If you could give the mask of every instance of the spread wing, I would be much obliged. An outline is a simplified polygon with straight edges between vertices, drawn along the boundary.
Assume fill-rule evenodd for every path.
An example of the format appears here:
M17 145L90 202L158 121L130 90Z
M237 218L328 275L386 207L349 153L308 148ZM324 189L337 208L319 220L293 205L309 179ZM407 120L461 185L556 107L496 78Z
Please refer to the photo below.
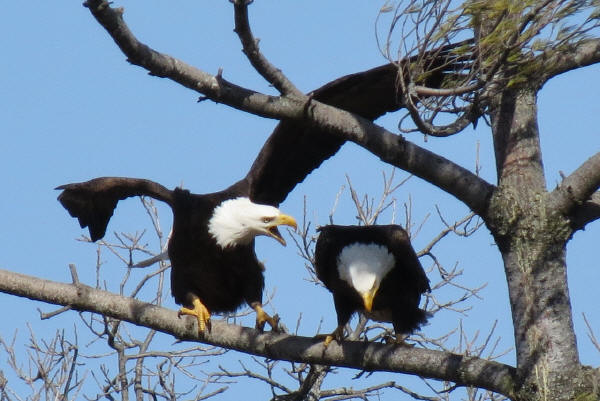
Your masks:
M281 121L267 140L254 162L246 178L250 186L250 197L254 202L277 205L283 201L291 190L324 161L335 154L343 144L344 140L297 121ZM388 111L398 108L394 87L396 68L391 65L387 65L364 72L343 77L312 92L313 99L374 119Z
M324 161L334 155L343 144L344 140L311 126L295 121L281 121L263 146L244 180L247 184L250 197L254 202L276 205L282 202L297 184L301 182ZM339 78L312 92L312 97L321 102L352 112L370 120L374 120L388 112L395 111L402 107L397 83L398 75L398 67L394 64L389 64ZM450 73L455 74L464 68L457 63L440 68L448 62L448 56L453 48L466 43L460 43L432 51L429 66L433 72L428 74L423 85L434 88L440 87L445 76Z
M114 177L102 177L85 182L62 185L56 188L64 191L58 197L59 201L72 217L76 217L79 221L81 228L88 227L92 241L96 241L104 236L109 221L119 200L134 196L149 196L167 203L172 207L172 191L153 181L143 179Z

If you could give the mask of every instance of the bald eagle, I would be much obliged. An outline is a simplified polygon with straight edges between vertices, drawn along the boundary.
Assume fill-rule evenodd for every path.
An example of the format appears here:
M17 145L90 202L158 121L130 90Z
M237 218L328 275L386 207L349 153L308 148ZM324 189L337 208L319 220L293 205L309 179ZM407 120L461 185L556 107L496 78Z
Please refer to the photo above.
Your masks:
M208 194L194 194L181 189L170 190L157 183L142 179L111 177L98 178L90 181L59 186L63 190L58 199L73 217L77 217L82 228L88 227L92 241L102 238L118 201L133 196L149 196L167 203L174 212L173 232L168 245L168 253L171 260L171 290L176 302L182 305L180 313L196 316L200 333L209 325L211 312L233 311L246 301L257 312L257 327L262 328L267 321L274 329L277 323L262 310L263 269L254 252L254 236L266 235L286 244L277 229L279 225L295 226L294 219L276 209L292 189L324 161L336 153L345 141L341 138L302 122L285 120L280 122L262 148L246 176L241 180L222 191ZM395 64L387 64L370 70L342 77L310 93L311 98L357 114L373 121L387 112L398 110L402 107L397 85L398 69ZM451 54L450 46L432 53L431 71L423 84L437 88L452 66L444 61Z
M178 313L197 316L199 331L203 332L210 324L210 312L234 312L244 301L257 312L256 326L261 329L267 321L273 329L277 328L277 322L262 309L262 295L264 284L263 269L254 252L254 238L259 235L270 236L285 246L285 241L278 229L279 225L297 226L294 218L282 213L275 207L252 202L237 185L218 193L197 195L178 188L172 191L155 182L142 179L114 177L102 177L87 182L63 185L57 188L63 190L58 199L73 217L77 217L82 227L89 227L91 239L95 241L103 237L109 220L118 201L131 196L146 195L167 203L173 211L173 230L168 246L168 253L171 260L171 290L176 303L183 305Z
M315 267L317 276L332 294L337 315L338 326L330 335L325 336L325 346L335 339L341 342L344 328L354 312L361 312L373 320L393 323L397 343L403 343L404 335L409 334L426 322L428 315L419 306L421 295L430 290L429 281L411 245L407 232L400 225L351 226L327 225L317 229L320 233L315 248Z

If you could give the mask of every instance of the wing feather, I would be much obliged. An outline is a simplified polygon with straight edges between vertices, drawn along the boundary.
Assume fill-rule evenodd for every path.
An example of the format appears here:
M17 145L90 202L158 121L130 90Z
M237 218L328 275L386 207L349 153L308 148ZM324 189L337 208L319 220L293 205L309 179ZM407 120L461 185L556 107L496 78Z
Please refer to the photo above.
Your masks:
M254 202L277 205L282 202L298 183L302 182L310 173L338 151L345 141L311 126L295 121L281 121L268 139L255 160L246 178L250 184L250 197ZM386 65L371 70L343 77L334 81L311 93L314 99L361 115L372 120L399 107L394 88L396 69L393 65Z
M65 207L71 216L78 219L81 228L88 227L92 241L96 241L104 236L109 221L119 200L134 196L149 196L167 203L172 207L172 192L161 185L150 180L118 177L101 177L85 182L62 185L55 189L64 190L58 197L59 202Z
M416 290L422 293L430 290L429 279L428 279L415 251L411 244L408 234L403 228L397 225L385 226L388 231L387 239L388 241L388 247L395 256L397 260L401 261L403 270L406 271L414 285Z
M282 203L296 185L304 180L310 173L338 151L345 141L326 132L296 121L281 121L267 140L244 179L249 184L249 196L254 202L275 205ZM368 70L339 78L310 93L314 99L359 115L370 120L374 120L388 112L395 111L402 107L401 98L397 82L399 69L396 64L391 63ZM460 74L462 64L451 51L454 47L463 46L468 42L462 42L453 45L443 46L428 53L427 67L431 72L427 74L423 85L433 88L439 88L447 74ZM454 62L449 62L449 56Z

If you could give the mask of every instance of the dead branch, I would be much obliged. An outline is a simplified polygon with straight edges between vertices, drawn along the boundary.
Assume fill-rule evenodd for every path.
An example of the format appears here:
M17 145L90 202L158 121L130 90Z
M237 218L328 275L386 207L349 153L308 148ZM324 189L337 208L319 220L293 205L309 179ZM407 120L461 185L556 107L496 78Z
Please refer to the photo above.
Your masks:
M251 31L248 16L248 5L252 2L247 0L229 0L234 4L235 26L234 30L238 35L243 46L244 53L248 58L253 67L271 84L282 94L296 96L300 98L305 98L304 94L296 88L292 82L283 74L281 70L272 65L259 50L258 39L255 39Z

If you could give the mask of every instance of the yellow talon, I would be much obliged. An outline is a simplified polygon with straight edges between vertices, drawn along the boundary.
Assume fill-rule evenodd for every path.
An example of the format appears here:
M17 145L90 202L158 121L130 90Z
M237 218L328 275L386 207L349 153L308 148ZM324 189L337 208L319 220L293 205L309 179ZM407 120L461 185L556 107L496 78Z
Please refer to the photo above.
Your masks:
M275 318L272 317L265 312L261 305L257 304L252 306L256 313L256 328L262 331L264 329L265 323L269 323L273 331L278 332L278 322L279 320L276 315Z
M332 333L324 336L323 335L317 335L316 338L322 338L324 337L324 347L328 347L328 346L331 342L335 340L340 344L343 338L343 333L344 327L342 326L338 326Z
M178 312L178 316L181 317L181 315L187 315L196 316L198 323L198 328L199 334L203 334L207 328L210 333L211 328L210 311L206 307L200 300L199 298L195 297L192 302L193 309L182 307Z
M335 338L332 334L325 336L324 345L325 347L329 347L328 346Z

